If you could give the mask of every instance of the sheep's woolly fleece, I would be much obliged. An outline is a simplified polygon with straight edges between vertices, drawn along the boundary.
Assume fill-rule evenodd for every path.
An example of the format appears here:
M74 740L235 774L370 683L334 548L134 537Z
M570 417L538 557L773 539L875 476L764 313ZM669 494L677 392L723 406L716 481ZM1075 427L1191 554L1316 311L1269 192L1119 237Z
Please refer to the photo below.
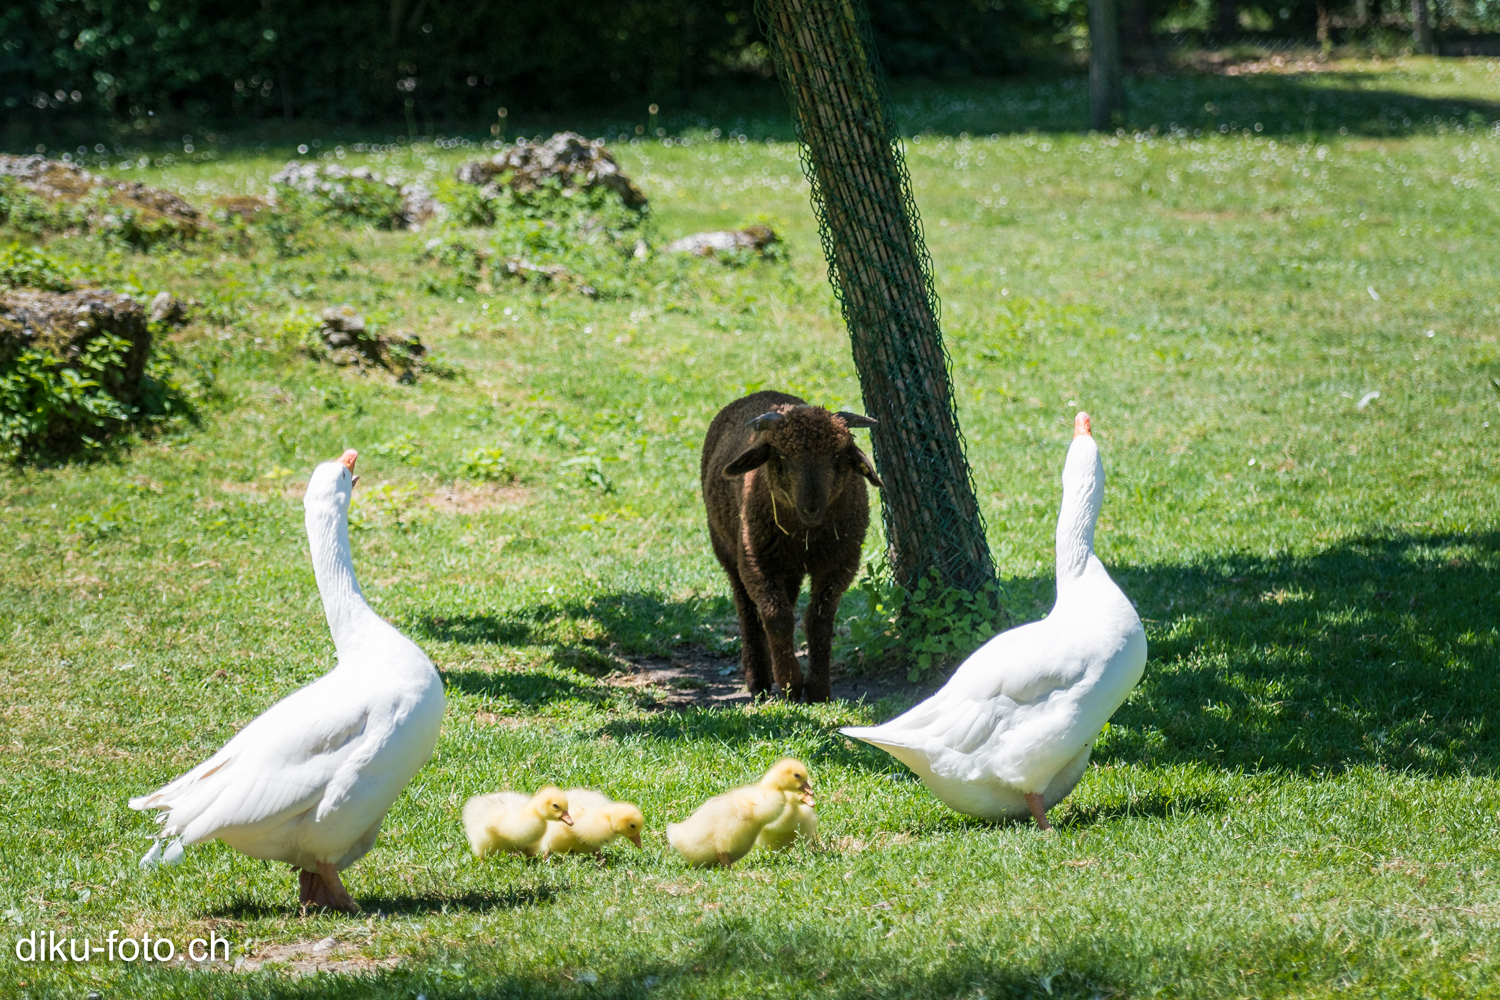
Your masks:
M760 433L760 440L770 441L779 451L789 456L834 454L849 446L853 439L843 419L821 407L791 404L780 404L772 407L773 411L783 413L786 418Z

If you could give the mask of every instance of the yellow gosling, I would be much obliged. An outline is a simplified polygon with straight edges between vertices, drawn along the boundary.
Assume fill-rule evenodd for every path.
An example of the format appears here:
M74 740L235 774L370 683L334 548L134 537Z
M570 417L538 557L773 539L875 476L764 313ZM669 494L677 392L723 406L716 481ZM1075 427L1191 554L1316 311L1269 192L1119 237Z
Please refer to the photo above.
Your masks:
M545 833L535 850L543 855L573 853L596 854L616 839L622 837L641 847L641 834L644 827L644 818L640 809L631 802L616 802L600 792L583 788L570 788L565 791L573 821L571 825L558 821L549 822Z
M783 791L786 807L780 817L765 826L757 837L756 845L766 850L779 851L789 849L799 838L811 844L816 842L817 818L813 805L804 800L803 789ZM801 778L810 793L810 774L802 763L788 757L774 764L759 783L762 787L783 788L791 781Z
M788 758L776 763L759 784L734 789L709 799L682 823L668 824L666 831L669 843L693 866L731 865L749 853L765 826L781 817L788 807L787 793L794 793L800 803L814 805L807 768L799 761Z
M546 832L549 820L571 825L568 799L560 789L549 785L531 796L509 790L472 797L466 803L462 814L465 831L475 858L497 853L513 853L532 854Z

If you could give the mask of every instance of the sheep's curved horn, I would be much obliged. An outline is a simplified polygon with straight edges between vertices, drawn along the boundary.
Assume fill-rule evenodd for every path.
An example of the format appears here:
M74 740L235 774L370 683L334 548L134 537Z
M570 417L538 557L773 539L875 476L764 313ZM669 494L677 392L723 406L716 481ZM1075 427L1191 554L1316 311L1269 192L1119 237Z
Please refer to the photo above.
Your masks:
M878 425L878 421L871 417L846 411L839 411L835 415L842 419L849 429L858 428L873 427Z
M775 411L769 411L747 422L746 426L750 427L756 431L763 431L784 419L785 414Z

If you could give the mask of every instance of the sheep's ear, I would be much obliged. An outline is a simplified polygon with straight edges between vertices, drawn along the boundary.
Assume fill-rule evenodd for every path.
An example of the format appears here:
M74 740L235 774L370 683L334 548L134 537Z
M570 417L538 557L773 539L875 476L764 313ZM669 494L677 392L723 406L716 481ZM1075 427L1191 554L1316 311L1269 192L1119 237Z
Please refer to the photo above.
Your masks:
M725 468L724 473L725 477L733 477L742 475L765 464L770 458L772 454L772 447L766 443L761 443L746 450L737 457Z
M870 460L858 447L852 444L845 450L856 471L870 482L870 484L878 488L883 488L883 483Z

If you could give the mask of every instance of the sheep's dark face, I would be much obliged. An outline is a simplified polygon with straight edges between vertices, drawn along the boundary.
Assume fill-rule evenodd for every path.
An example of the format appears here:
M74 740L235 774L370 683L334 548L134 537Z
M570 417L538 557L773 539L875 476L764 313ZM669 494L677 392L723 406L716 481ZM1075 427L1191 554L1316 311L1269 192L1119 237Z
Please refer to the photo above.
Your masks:
M779 455L767 462L763 472L768 478L768 486L775 491L779 502L790 502L805 525L817 526L823 521L830 503L840 495L847 484L852 469L846 457L841 453L832 456L820 455Z
M825 519L829 506L843 493L853 475L863 475L874 487L882 486L871 462L857 446L846 427L825 410L814 407L798 407L785 414L785 418L757 434L753 444L725 469L725 475L735 476L759 468L778 504L795 513L805 526L818 526Z

